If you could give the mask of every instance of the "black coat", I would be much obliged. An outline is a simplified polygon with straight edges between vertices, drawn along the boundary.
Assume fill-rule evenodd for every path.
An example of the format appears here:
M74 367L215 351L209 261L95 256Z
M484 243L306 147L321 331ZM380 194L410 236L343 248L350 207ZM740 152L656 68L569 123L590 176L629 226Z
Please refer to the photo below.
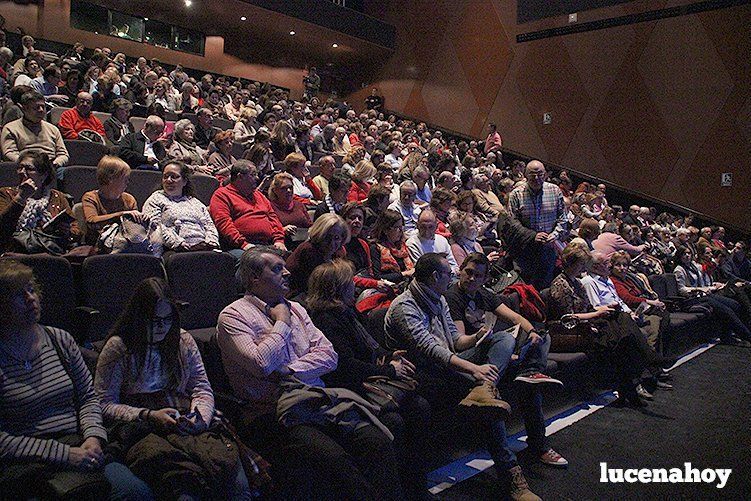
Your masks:
M105 121L103 125L104 127L107 139L113 144L118 145L123 138L122 130L119 122L113 117L111 117ZM135 131L133 124L128 121L126 125L127 125L130 133L136 132Z
M377 375L396 378L396 373L394 368L391 364L379 365L375 361L384 356L389 360L392 352L380 347L375 352L363 341L356 334L358 328L364 330L352 308L333 308L324 310L314 311L309 314L313 322L331 342L338 355L338 364L336 370L322 377L326 384L333 387L341 387L350 389L356 392L362 392L362 384L368 377Z
M136 168L149 163L144 153L147 138L139 131L130 133L123 137L120 143L119 156L128 163L131 168ZM166 149L162 143L158 141L153 144L154 154L161 167L167 158Z

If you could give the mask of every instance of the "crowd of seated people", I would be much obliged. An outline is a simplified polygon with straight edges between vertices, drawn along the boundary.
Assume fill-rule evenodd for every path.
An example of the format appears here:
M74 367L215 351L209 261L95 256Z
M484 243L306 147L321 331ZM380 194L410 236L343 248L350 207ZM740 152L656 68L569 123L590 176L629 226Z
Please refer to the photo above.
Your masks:
M507 442L504 420L511 409L497 388L512 379L534 456L551 467L568 464L546 439L538 383L561 384L544 373L548 354L569 325L587 326L591 340L576 350L608 360L622 405L644 406L660 390L672 389L660 343L670 323L669 307L653 290L650 277L674 272L681 300L715 319L723 343L751 347L751 270L746 241L728 242L723 227L694 228L692 218L634 205L626 209L609 204L606 185L583 182L576 186L566 171L554 173L538 160L505 162L500 134L493 125L485 142L458 140L418 123L370 110L359 114L345 105L309 96L294 102L286 91L208 74L196 81L178 67L173 72L143 58L132 61L98 48L87 60L81 46L51 66L31 46L17 61L0 49L4 95L1 141L3 159L16 164L18 186L0 188L0 250L23 254L36 232L52 233L60 255L88 244L91 253L107 251L97 244L105 229L129 219L155 233L162 253L215 250L233 255L245 296L225 308L218 320L216 340L232 391L243 401L243 421L235 423L252 447L280 467L273 474L316 499L335 488L340 496L356 498L420 498L425 485L426 425L434 408L457 407L467 414L467 426L491 452L504 487L513 499L535 499ZM75 432L74 409L43 399L65 419L36 413L29 396L0 383L0 401L18 402L24 412L0 417L0 447L10 457L27 458L26 442L45 441L33 459L50 479L54 464L99 471L108 422L112 441L143 428L103 471L113 496L128 485L141 496L201 498L207 490L223 489L224 497L246 498L255 480L233 455L221 454L219 465L200 462L216 443L221 422L196 344L180 327L179 311L165 284L155 279L141 284L102 348L93 383L68 335L38 326L38 298L29 269L7 265L0 272L3 289L0 370L20 380L31 377L16 366L28 364L52 380L61 375L51 347L58 341L71 364L88 418L79 436L58 444L56 436ZM76 139L83 130L95 131L113 149L97 165L96 182L83 195L80 228L67 197L54 184L77 159L69 156L63 139ZM484 287L488 280L515 269L530 294L546 297L547 318L519 312L507 298ZM128 190L128 179L137 168L158 171L162 180L141 207ZM372 404L371 379L407 384L407 397L397 407ZM192 187L197 175L215 177L220 183L205 206ZM301 411L308 400L321 395L347 405ZM50 105L71 104L55 125L44 119ZM367 319L385 314L385 331L374 337ZM140 131L128 118L136 108L146 111ZM34 419L48 419L55 426L34 426ZM112 113L103 124L92 111ZM516 337L500 328L519 325ZM228 121L223 130L214 125L217 117ZM487 314L494 314L498 323L485 324ZM0 474L1 485L16 479Z

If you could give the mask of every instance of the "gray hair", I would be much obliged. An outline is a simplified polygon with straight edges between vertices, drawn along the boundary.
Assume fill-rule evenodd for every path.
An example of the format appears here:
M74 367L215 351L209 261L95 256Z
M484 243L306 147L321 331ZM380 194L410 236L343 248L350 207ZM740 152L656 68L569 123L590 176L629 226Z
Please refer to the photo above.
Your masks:
M174 130L174 134L178 137L182 137L183 133L189 126L195 128L192 122L188 119L181 119L175 123Z
M402 190L410 188L416 190L417 190L417 185L411 180L406 180L399 184L400 188L400 195L402 191Z
M159 116L155 115L149 115L144 123L144 129L155 129L164 126L164 122Z
M281 252L276 247L270 246L255 246L245 251L242 255L238 267L238 271L242 284L247 290L250 280L256 278L262 273L266 263L266 255L271 254L283 257Z
M11 49L7 47L0 47L0 56L4 56L7 60L11 60L13 57L13 53Z

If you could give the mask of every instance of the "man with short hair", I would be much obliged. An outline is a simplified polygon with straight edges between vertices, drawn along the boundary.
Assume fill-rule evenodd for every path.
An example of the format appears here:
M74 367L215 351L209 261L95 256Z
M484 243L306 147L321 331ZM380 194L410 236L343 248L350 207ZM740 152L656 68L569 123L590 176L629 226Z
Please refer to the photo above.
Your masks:
M549 287L554 277L556 257L556 243L565 239L567 235L567 215L562 193L559 187L545 181L547 175L545 167L541 161L531 160L525 168L526 183L514 189L509 195L509 211L523 226L536 232L533 244L527 247L528 252L518 254L515 258L524 281L541 290Z
M551 466L566 466L569 462L550 447L545 436L545 423L542 408L542 396L537 385L543 383L563 385L560 381L543 374L547 364L547 357L550 346L550 337L545 333L540 334L531 322L504 304L502 297L483 287L490 272L490 261L483 253L471 253L462 264L458 282L450 287L445 296L453 320L460 335L467 335L481 338L488 330L485 316L490 315L494 322L490 329L499 333L507 342L502 345L509 348L506 365L499 368L501 375L508 370L512 370L518 374L513 381L526 384L517 387L520 398L520 404L528 437L527 444L534 457ZM517 324L520 329L516 337L499 330ZM514 358L517 351L518 358Z
M246 292L244 297L224 308L218 319L216 339L228 378L235 395L245 402L242 411L244 430L253 447L287 473L284 477L293 482L292 493L295 497L321 499L334 493L345 499L400 499L401 492L394 454L389 438L378 425L365 419L352 407L337 410L352 401L343 398L331 404L323 403L345 394L343 389L325 389L321 377L337 368L338 357L331 343L313 323L302 305L284 299L289 290L289 274L278 248L259 246L242 253L238 271ZM283 385L290 381L290 376L311 389L302 391L315 394L316 402L304 400L298 405L305 407L277 419L277 409L290 399L303 397L282 392Z
M451 269L445 257L434 253L428 253L421 256L415 264L413 280L405 291L392 302L385 317L386 342L389 348L407 350L409 359L417 366L418 391L436 408L444 408L458 403L469 411L478 419L464 429L480 434L493 459L499 475L512 499L521 500L540 500L530 490L514 454L508 445L504 421L511 407L498 396L497 384L501 370L509 362L509 351L513 351L514 342L491 331L479 345L477 336L460 335L450 315L449 307L444 297L451 279Z
M733 281L742 281L746 282L751 281L751 261L747 256L747 248L745 242L737 241L730 253L729 257L725 259L722 266L722 270L729 279Z
M328 182L328 189L329 193L325 196L323 202L319 203L314 213L314 221L324 214L329 213L339 214L342 207L346 204L348 195L351 185L351 178L340 170L336 170L333 174ZM330 157L322 157L325 158L332 158Z
M324 196L325 198L329 193L329 181L332 177L336 166L335 160L331 155L327 155L320 158L318 162L319 170L319 174L313 178L312 182L316 185Z
M165 126L164 121L159 117L155 115L151 115L146 119L143 130L130 133L126 135L121 139L119 152L118 155L129 164L131 168L136 169L159 170L160 165L167 157L166 149L163 144L159 139L163 134Z
M417 222L421 209L414 203L416 198L417 188L414 182L410 180L405 180L399 186L399 199L393 202L389 205L388 209L394 210L400 213L402 217L404 225L404 235L408 238L417 232Z
M422 254L431 253L437 253L445 256L451 268L453 276L457 276L459 271L459 267L453 255L450 244L444 236L436 234L437 224L437 219L435 214L431 209L427 208L422 210L418 218L417 227L418 232L407 239L406 244L412 262L416 262Z
M630 205L627 215L623 217L622 222L627 223L625 224L640 226L639 220L640 208L638 205Z
M213 126L213 121L214 113L210 108L202 107L197 110L197 125L195 128L194 140L197 146L205 150L208 149L209 145L213 140L215 135L220 132L219 128Z
M209 205L209 212L225 245L231 248L230 254L239 259L243 251L258 245L271 245L286 252L284 241L284 229L269 200L258 189L258 171L256 165L246 160L238 160L232 166L230 172L230 183L217 189L212 196Z
M314 137L313 145L314 151L330 155L334 153L335 145L333 141L335 135L336 127L334 124L329 124L324 127L322 132Z
M43 120L46 113L46 104L43 96L37 92L32 90L23 94L20 101L20 106L23 112L23 117L8 123L4 126L0 135L0 148L4 159L13 162L18 162L20 154L26 151L38 151L48 155L55 167L59 168L64 166L68 163L69 157L68 152L59 129L53 125Z
M85 130L93 131L99 134L102 138L106 138L106 134L102 122L95 116L91 113L93 102L93 98L91 94L82 91L77 94L76 104L74 108L64 111L61 115L58 125L65 139L73 140L78 139L80 133Z
M56 65L52 64L43 70L42 75L31 80L31 87L44 96L47 101L55 103L59 105L65 105L68 101L68 97L59 93L58 86L61 80L61 71Z

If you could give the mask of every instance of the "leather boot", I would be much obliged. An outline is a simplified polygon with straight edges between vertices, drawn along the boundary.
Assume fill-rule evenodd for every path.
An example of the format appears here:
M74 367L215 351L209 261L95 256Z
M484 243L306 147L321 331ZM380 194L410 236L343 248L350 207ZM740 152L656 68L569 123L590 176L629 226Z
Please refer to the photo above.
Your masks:
M474 387L469 393L460 403L460 405L470 407L475 406L480 407L498 414L498 417L505 419L509 414L511 410L510 405L499 397L498 391L495 385L486 381L481 385Z
M518 465L508 470L508 474L510 478L510 488L509 495L510 499L517 501L542 501L540 497L533 493L530 489L525 477L522 472L521 467Z

